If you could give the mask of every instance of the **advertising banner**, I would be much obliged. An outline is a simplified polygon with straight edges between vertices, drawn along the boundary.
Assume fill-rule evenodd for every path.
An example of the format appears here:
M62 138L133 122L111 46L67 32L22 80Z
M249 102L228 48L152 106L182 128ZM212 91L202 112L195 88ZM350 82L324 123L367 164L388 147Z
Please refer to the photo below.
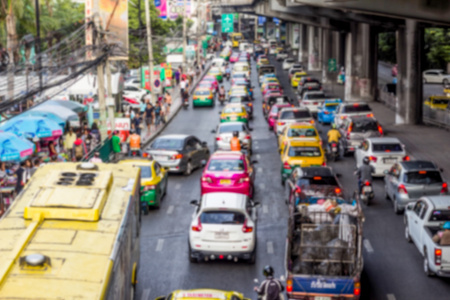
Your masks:
M263 17L259 16L258 19L258 25L261 26L266 22L266 17Z
M182 17L184 4L185 6L186 4L186 17L190 17L191 15L191 0L167 0L168 2L168 17L172 20L174 20L178 18L178 16Z
M294 49L298 49L299 47L299 32L300 28L299 24L294 24L293 23L291 32L292 36L292 48Z
M159 17L163 19L166 19L167 17L168 8L167 1L169 0L155 0L155 5L156 9L160 12Z

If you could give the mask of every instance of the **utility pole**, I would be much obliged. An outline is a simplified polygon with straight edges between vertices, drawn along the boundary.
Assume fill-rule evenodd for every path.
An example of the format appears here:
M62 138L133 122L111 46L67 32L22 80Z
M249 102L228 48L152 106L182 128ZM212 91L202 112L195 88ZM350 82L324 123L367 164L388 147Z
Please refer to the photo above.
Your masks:
M238 13L238 32L241 32L241 13Z
M115 117L114 113L115 103L112 92L111 73L110 63L108 59L107 59L105 64L107 80L107 101L106 101L108 116L108 120L110 124L112 133L115 129Z
M200 9L203 9L202 6L201 0L198 0L197 11L197 65L200 66L201 56L202 47L201 42L201 34L202 30L201 26L202 20L202 15Z
M258 16L255 16L255 20L254 31L254 40L256 41L258 38Z
M186 65L186 50L187 46L186 33L186 0L183 0L183 38L183 68L187 68Z
M155 91L153 73L153 57L152 40L150 12L149 2L148 0L144 0L145 4L146 12L146 19L147 41L148 46L149 64L149 76L151 93L152 103L156 103Z
M39 0L35 0L35 9L36 25L37 35L36 33L37 42L35 43L36 47L37 63L37 69L39 73L39 82L40 92L42 92L42 72L41 65L40 48L41 43L40 38L40 13Z

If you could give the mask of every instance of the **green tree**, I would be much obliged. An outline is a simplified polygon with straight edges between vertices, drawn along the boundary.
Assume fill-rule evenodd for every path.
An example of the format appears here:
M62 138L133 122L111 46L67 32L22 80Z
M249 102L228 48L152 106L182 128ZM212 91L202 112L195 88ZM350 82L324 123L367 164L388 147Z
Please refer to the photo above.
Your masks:
M396 36L395 32L384 32L379 34L378 41L378 59L382 61L388 62L394 64L396 63Z
M450 63L450 30L441 28L426 28L425 31L425 49L427 60L427 68L433 68L446 69L448 64Z

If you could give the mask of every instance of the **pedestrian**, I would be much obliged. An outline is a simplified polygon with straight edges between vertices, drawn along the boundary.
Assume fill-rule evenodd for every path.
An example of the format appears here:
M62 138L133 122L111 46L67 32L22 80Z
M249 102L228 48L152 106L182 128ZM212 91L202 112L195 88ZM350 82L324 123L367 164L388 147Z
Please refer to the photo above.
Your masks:
M96 151L93 156L89 161L89 162L94 163L101 163L103 162L101 158L100 157L100 153L97 151Z
M50 157L54 155L57 155L57 152L55 148L54 141L50 141L48 144L48 148L49 156Z
M135 131L139 136L141 133L142 126L141 121L140 114L141 113L137 112L131 122L131 128L135 130Z
M74 141L72 149L72 160L75 161L81 161L83 158L87 153L87 151L85 143L82 139L82 136L79 132L77 135L77 139Z
M169 92L166 92L165 96L165 100L166 108L165 114L167 117L170 113L170 108L172 104L172 98Z
M15 174L17 178L15 190L16 190L16 194L19 194L22 190L31 177L31 166L32 168L31 161L28 159L26 160L20 164L19 168L16 170Z
M184 92L187 87L187 83L185 79L181 79L180 86L180 93L182 96Z
M146 99L142 98L139 107L140 114L143 115L145 111L146 107Z
M175 80L177 85L181 84L180 83L180 79L181 73L179 69L177 69L174 74Z
M90 133L92 137L92 146L94 150L101 142L101 135L96 122L94 122L91 127L91 131Z
M152 122L154 118L154 108L152 104L148 102L144 113L144 118L146 123L147 129L147 135L150 135Z
M31 169L31 173L30 171L31 176L35 173L40 166L41 164L41 160L40 158L36 158L34 161L33 166Z
M155 111L154 109L155 121L155 128L156 128L160 125L161 119L161 103L158 101L156 104Z
M195 75L195 72L193 68L190 69L188 75L189 73L189 85L192 85Z
M69 158L71 158L70 156L72 153L72 151L73 145L77 137L72 128L70 126L69 130L64 137L64 148L68 154L69 156Z
M121 140L119 136L119 131L115 130L113 135L111 139L113 154L114 152L114 158L113 158L116 162L120 159L121 147Z

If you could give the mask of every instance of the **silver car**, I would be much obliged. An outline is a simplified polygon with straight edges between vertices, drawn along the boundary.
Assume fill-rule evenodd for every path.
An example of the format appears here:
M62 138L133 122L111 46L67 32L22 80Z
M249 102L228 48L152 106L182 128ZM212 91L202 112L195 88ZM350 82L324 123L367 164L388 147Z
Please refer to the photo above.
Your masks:
M421 196L447 195L448 193L447 183L443 181L441 174L441 170L436 167L433 162L425 161L403 161L393 165L389 171L386 171L384 179L385 183L385 196L393 202L394 210L396 214L402 213L408 203L417 201Z
M375 118L363 117L354 116L344 119L342 124L339 126L338 130L340 131L341 137L340 144L341 152L345 157L349 152L353 153L356 149L360 147L364 139L372 137L381 137L383 134L383 130Z
M166 135L156 138L149 147L144 151L148 154L163 167L167 168L170 172L179 173L183 173L186 175L190 175L193 170L200 167L203 167L209 159L210 153L207 142L202 142L194 136L179 134L175 134L171 135Z
M239 138L241 145L242 149L247 149L250 156L252 151L252 138L250 133L251 129L244 123L240 122L228 122L219 124L215 130L211 132L216 134L215 140L215 144L214 149L217 150L230 150L230 141L233 135L234 130L239 132Z
M352 102L350 103L346 102L342 102L337 108L335 112L334 122L336 126L340 126L341 123L342 125L344 119L354 116L361 116L374 117L373 113L370 107L367 103L363 102Z

